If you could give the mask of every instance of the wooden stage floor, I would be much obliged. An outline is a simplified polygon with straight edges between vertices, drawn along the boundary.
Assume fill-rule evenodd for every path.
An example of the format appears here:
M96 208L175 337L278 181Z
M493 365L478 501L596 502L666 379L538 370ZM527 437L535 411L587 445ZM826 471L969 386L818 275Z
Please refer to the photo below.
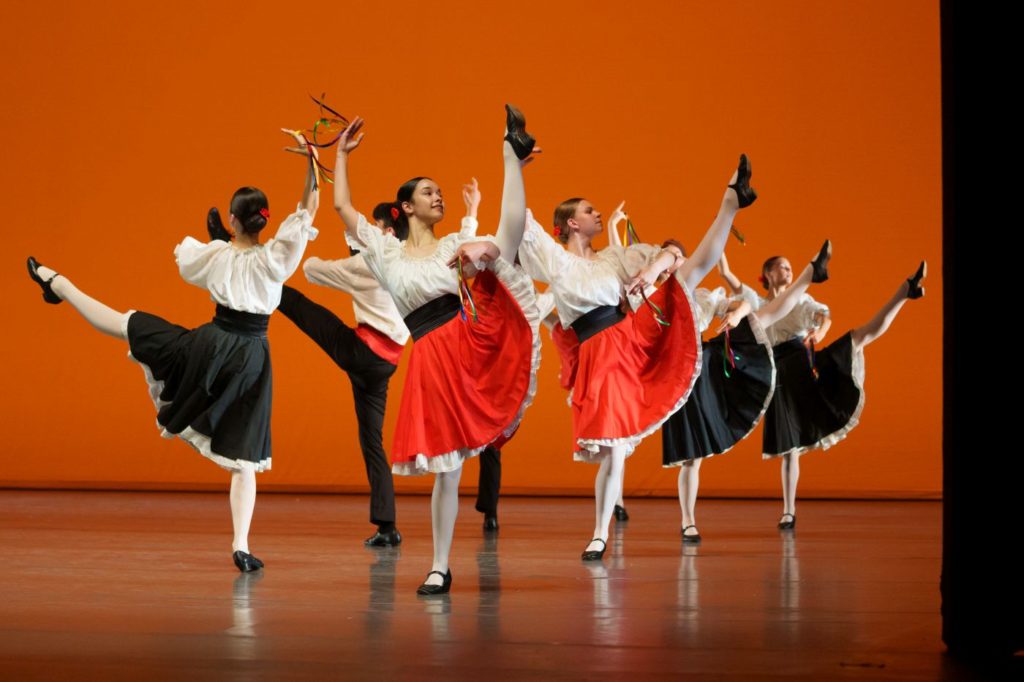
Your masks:
M626 500L633 519L616 527L604 562L584 565L579 558L592 529L593 502L582 498L511 498L501 501L499 535L485 538L471 498L463 498L453 555L451 595L425 599L413 594L431 564L428 497L399 498L399 526L406 540L397 550L368 550L360 541L370 533L365 496L264 494L258 500L251 539L253 551L267 563L263 573L240 575L230 562L230 525L226 494L0 491L0 679L207 679L230 680L295 679L607 679L840 679L957 680L970 678L941 652L939 602L941 506L935 502L800 502L798 530L787 534L774 529L781 504L764 501L703 500L698 509L704 543L696 548L679 544L679 508L673 500Z

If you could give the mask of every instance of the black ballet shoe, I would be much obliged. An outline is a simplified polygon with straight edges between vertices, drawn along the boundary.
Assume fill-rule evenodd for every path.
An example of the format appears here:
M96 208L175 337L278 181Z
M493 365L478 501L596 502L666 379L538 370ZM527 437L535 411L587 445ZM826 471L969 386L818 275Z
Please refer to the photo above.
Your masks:
M484 517L483 526L483 530L486 532L495 532L499 530L499 523L496 514L487 513Z
M615 505L613 513L615 518L617 522L624 522L629 521L630 518L625 506Z
M744 208L752 204L757 198L757 192L749 185L749 181L752 174L750 162L746 154L741 154L740 160L737 173L737 178L735 183L727 186L736 192L739 203L739 208Z
M604 546L599 550L586 550L583 552L581 557L583 561L597 561L602 559L607 548L607 544L606 541L599 538L594 538L591 542L599 541Z
M435 574L442 576L443 580L442 584L438 585L429 584L425 582L418 587L416 591L417 595L425 596L449 593L452 581L452 575L450 569L444 575L439 571L430 571L427 575L428 579L430 575Z
M788 513L784 513L781 518L778 524L778 530L791 530L795 529L796 523L796 518L795 514ZM781 520L788 516L791 517L789 521Z
M922 261L917 271L912 277L907 279L908 285L907 299L919 299L924 295L925 291L920 285L921 280L927 275L927 265L926 261Z
M59 304L63 301L52 289L52 283L58 274L56 273L47 280L44 281L37 271L41 264L37 262L31 255L27 260L28 271L32 280L36 282L43 289L43 300L50 304Z
M231 242L231 236L224 226L217 208L213 206L208 213L207 218L207 229L211 241L219 241Z
M256 571L261 569L265 566L262 561L256 557L246 552L238 551L233 552L233 560L236 566L241 572L246 573Z
M372 536L368 538L364 542L364 546L369 547L394 547L402 543L402 536L396 527L390 531L382 532L379 530Z
M702 539L699 532L691 535L687 535L686 531L691 528L696 528L696 525L689 525L681 529L682 542L689 544L700 544Z
M813 270L812 283L821 283L827 281L829 277L828 264L832 255L832 246L830 240L826 240L817 256L811 263Z
M525 159L532 153L536 140L525 131L525 118L521 111L512 105L506 104L506 120L507 133L504 139L510 143L516 156L521 160Z

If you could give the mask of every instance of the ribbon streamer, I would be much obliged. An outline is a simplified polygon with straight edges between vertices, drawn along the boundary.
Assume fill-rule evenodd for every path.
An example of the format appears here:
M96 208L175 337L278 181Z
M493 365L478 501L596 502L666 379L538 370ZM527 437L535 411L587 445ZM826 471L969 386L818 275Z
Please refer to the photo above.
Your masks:
M325 103L326 95L325 93L319 98L309 95L313 102L318 105L320 116L309 131L311 138L301 131L295 131L305 142L310 164L310 170L313 176L314 189L319 189L318 177L321 182L333 183L333 170L322 163L313 153L313 148L323 149L328 148L336 144L350 124L348 119ZM330 130L341 127L329 140L325 141L320 140L321 129Z
M647 297L646 288L641 289L641 293L643 300L652 310L655 321L660 325L665 327L670 326L670 322L665 320L663 311Z
M627 246L631 246L641 241L635 228L631 220L627 218L626 235Z
M816 366L815 361L815 350L813 340L807 348L808 361L815 381L817 381L819 377L819 372Z
M736 365L736 360L740 358L732 350L730 339L730 331L727 327L725 331L725 353L723 359L724 373L727 379L731 377L730 368L735 369Z
M458 259L457 271L458 277L460 308L460 315L463 320L467 320L466 310L468 301L468 307L471 313L473 322L478 322L478 316L474 301L463 271L463 264L461 255Z
M746 241L745 237L741 231L733 224L730 228L731 233L742 245L746 245Z

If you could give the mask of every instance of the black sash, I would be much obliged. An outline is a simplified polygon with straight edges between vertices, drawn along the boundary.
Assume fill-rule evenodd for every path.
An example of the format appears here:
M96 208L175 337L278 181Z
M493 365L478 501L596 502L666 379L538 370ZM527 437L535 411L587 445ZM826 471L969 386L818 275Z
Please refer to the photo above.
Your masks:
M404 317L404 321L411 334L414 342L435 329L443 325L457 315L461 307L459 297L454 294L445 294L414 310Z
M626 315L618 306L600 306L588 312L570 324L575 331L580 343L585 341L593 336L625 319Z
M245 336L266 337L270 316L268 315L239 311L217 304L213 323L223 330L232 333Z

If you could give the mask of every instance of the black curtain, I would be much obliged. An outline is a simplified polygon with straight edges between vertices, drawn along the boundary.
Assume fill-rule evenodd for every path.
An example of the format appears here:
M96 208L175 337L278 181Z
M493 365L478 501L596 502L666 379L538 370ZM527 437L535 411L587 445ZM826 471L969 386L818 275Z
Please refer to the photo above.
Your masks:
M943 0L941 6L943 161L944 398L943 477L942 637L951 656L987 668L1016 671L1023 660L1013 653L1024 649L1024 562L1013 557L1024 552L1024 479L1021 475L1024 408L1013 344L1020 315L1021 259L1017 245L1024 226L1020 205L1024 198L1018 149L1023 115L1011 103L1020 89L1019 29L992 4Z

